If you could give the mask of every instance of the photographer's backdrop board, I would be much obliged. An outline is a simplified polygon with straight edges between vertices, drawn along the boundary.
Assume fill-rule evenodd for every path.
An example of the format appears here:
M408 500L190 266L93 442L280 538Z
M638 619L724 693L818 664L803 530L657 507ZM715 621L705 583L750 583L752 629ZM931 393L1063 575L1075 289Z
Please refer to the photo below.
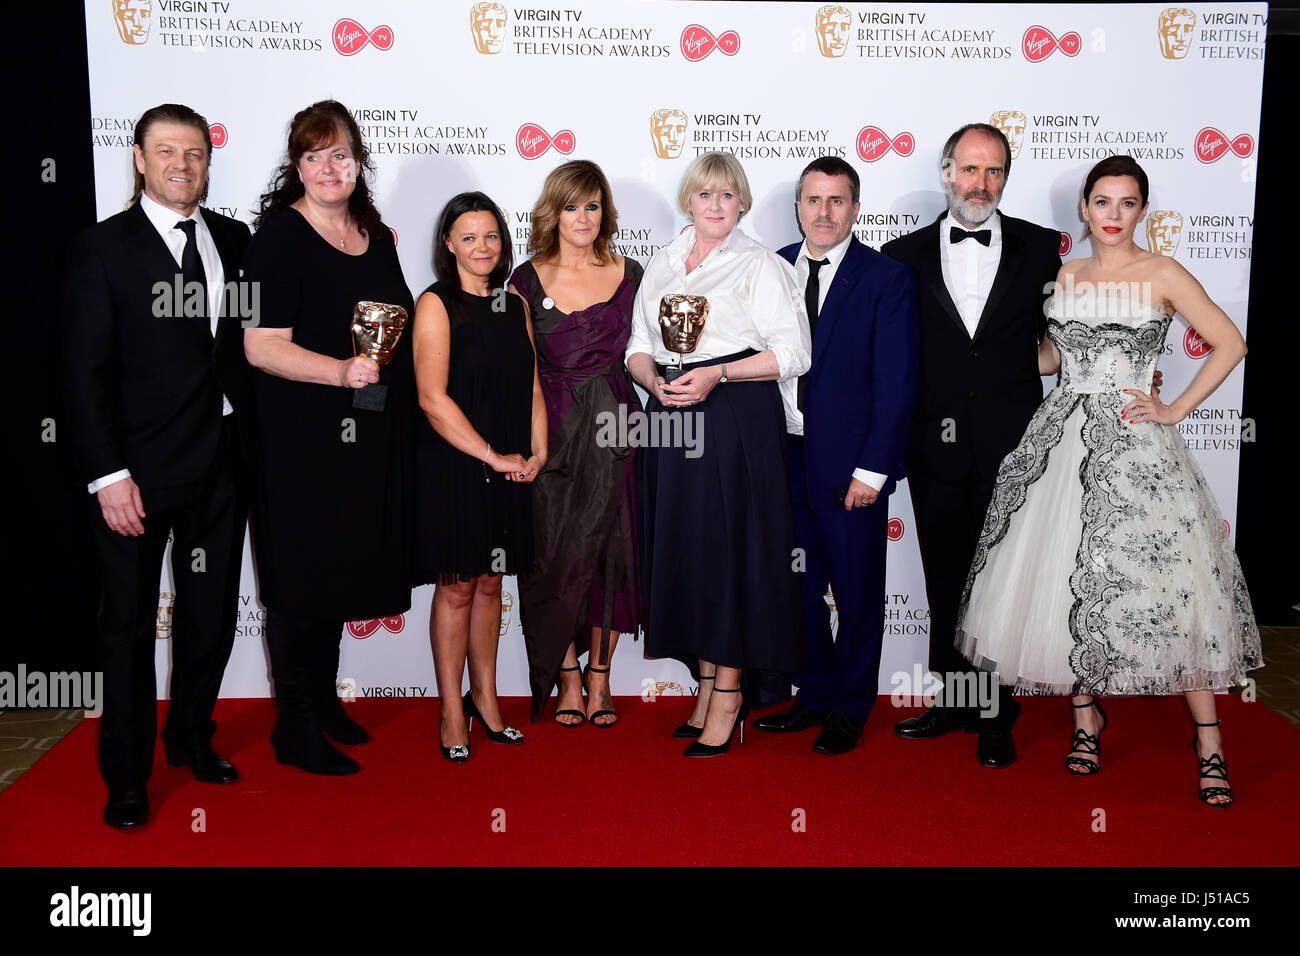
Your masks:
M949 132L968 121L991 121L1005 129L1015 151L1003 211L1061 230L1064 259L1090 254L1077 209L1086 170L1106 155L1128 152L1152 178L1151 213L1138 241L1182 261L1244 332L1246 320L1267 3L1068 5L670 2L479 3L324 0L86 0L98 217L118 212L130 195L134 118L161 101L185 102L207 117L213 128L210 208L251 222L258 197L282 158L289 118L314 100L337 98L354 111L377 168L375 202L395 233L406 279L416 294L432 281L431 252L436 215L450 195L482 189L507 211L516 261L523 260L531 209L548 170L568 158L595 159L611 179L620 220L619 249L644 263L686 225L674 197L690 158L716 148L736 153L750 177L755 205L740 227L773 248L800 239L792 205L797 174L816 155L838 155L855 165L864 182L857 236L873 247L932 221L946 205L938 177L938 155ZM436 695L427 626L433 587L418 588L405 616L351 624L343 649L340 683L358 695ZM927 603L907 485L892 496L882 692L917 693L929 636ZM1241 419L1242 368L1180 428L1204 469L1233 535L1240 441L1253 438ZM246 548L237 639L221 695L266 696L271 690L251 558ZM613 673L615 694L691 694L695 686L680 664L642 659L642 645L624 638ZM506 579L498 688L505 695L528 694L516 583ZM1205 344L1178 317L1161 361L1168 396L1178 394L1203 366ZM171 574L163 572L158 619L159 695L167 695Z

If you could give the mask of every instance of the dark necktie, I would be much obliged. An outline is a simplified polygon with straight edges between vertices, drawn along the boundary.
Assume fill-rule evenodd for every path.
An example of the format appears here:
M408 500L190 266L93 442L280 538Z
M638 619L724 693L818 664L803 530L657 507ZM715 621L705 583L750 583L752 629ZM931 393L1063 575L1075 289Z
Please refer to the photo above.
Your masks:
M198 282L202 290L202 316L206 319L208 315L208 294L206 274L198 248L196 232L197 222L190 219L179 221L175 227L184 232L186 237L186 244L183 250L181 260L181 268L185 291L185 298L188 302L190 284ZM204 320L203 327L210 335L210 328L208 322Z
M991 229L986 229L975 231L968 231L955 226L950 228L950 243L954 244L959 243L968 238L973 238L982 245L986 247L990 246L991 236Z
M819 309L820 288L818 274L822 267L830 263L826 258L816 260L808 258L809 274L805 289L805 302L809 321L810 339L814 339ZM802 412L804 404L804 394L806 383L807 373L799 377L797 384L797 405Z

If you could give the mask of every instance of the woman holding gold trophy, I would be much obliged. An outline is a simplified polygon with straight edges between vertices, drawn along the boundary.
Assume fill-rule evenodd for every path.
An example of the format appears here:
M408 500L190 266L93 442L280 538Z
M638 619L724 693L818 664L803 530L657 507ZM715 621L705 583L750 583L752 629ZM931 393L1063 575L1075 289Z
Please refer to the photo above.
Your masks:
M810 366L812 342L792 266L736 227L753 203L745 171L732 155L707 152L687 169L679 190L679 208L693 223L651 259L636 297L626 363L634 379L650 393L646 409L652 434L679 438L641 449L643 498L640 527L647 622L647 656L682 659L701 681L694 711L673 736L693 739L686 756L724 754L752 703L741 686L742 670L794 673L806 664L793 520L786 464L786 403L792 402L795 379Z
M271 739L279 761L316 774L355 774L360 766L328 742L355 745L367 742L368 734L345 714L336 690L340 643L346 621L381 618L405 612L410 607L414 394L411 348L401 333L414 305L396 254L394 239L372 202L366 176L374 173L354 118L342 104L324 100L298 113L290 124L286 159L262 199L244 278L260 290L261 312L245 331L245 353L256 370L254 423L257 484L252 497L252 537L279 718Z

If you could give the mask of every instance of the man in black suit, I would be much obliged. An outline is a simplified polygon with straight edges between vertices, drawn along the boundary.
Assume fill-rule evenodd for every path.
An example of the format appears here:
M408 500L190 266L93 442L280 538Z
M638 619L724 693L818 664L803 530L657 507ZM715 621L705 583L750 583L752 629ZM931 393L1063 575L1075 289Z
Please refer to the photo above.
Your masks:
M156 728L155 637L161 568L169 536L174 536L171 703L163 735L168 763L189 767L198 780L222 784L238 779L236 769L212 749L212 712L233 643L246 511L235 411L247 407L248 369L242 353L241 317L228 307L251 297L223 295L227 282L236 282L250 236L246 224L199 208L207 192L211 144L207 120L186 106L167 104L148 110L134 126L135 197L127 209L79 235L69 254L62 370L67 422L79 474L87 483L93 533L101 565L101 601L96 636L97 662L105 677L98 761L110 792L103 819L118 829L139 826L149 818L146 786L152 768Z
M941 171L949 209L935 223L886 244L881 251L911 266L918 283L921 323L920 386L908 441L907 469L931 611L930 667L945 683L937 704L921 716L899 722L894 732L909 739L930 739L956 729L979 733L976 758L984 766L1003 767L1015 762L1012 727L1021 709L1006 687L978 686L976 675L954 645L959 605L1000 462L1018 443L1042 397L1037 348L1046 328L1044 304L1061 265L1059 232L996 212L1012 159L1004 133L989 124L970 124L954 132L943 149Z

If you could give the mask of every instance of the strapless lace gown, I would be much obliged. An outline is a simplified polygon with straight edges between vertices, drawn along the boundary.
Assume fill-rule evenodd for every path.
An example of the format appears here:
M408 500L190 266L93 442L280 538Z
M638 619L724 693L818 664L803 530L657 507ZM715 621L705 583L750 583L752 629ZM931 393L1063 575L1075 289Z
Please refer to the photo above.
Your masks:
M1242 685L1248 670L1262 666L1260 638L1237 556L1225 539L1221 516L1202 472L1175 426L1123 422L1119 412L1132 398L1123 388L1149 389L1171 318L1129 299L1112 300L1101 318L1065 318L1061 295L1052 301L1047 332L1062 354L1062 380L1040 405L1018 447L1002 461L963 597L955 643L965 657L1024 694L1169 694Z

